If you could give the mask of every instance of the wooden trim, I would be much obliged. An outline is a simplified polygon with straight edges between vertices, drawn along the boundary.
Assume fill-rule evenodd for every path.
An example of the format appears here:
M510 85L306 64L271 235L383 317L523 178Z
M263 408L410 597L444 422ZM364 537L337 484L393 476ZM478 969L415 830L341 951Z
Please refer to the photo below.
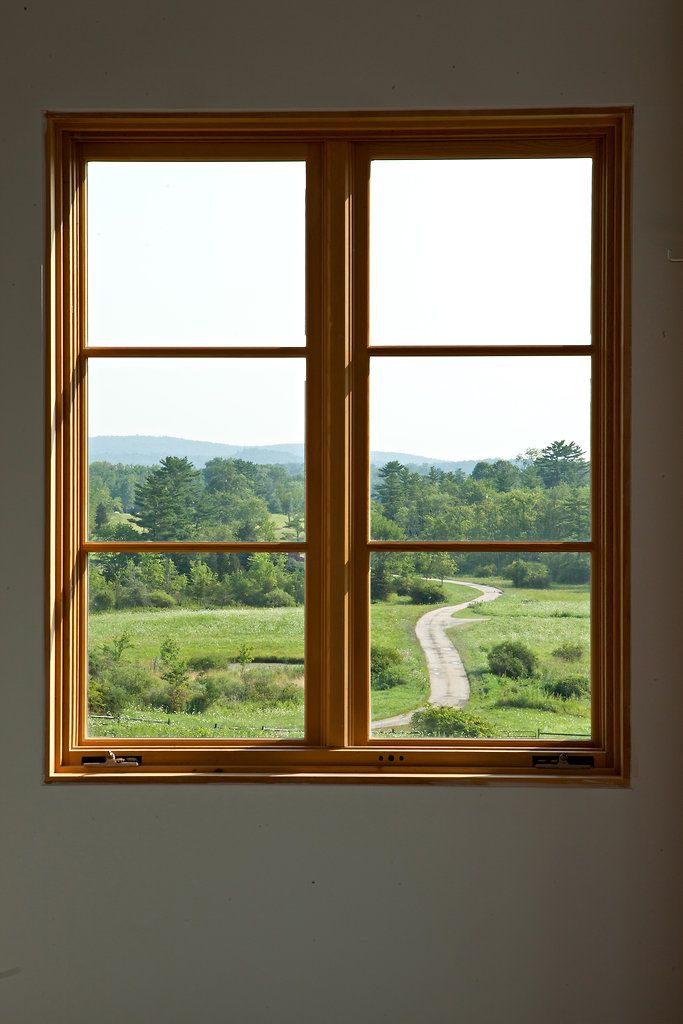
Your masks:
M370 735L371 700L370 687L370 642L369 627L370 605L370 560L367 544L370 522L370 410L369 389L370 371L369 348L370 234L370 160L363 146L356 148L353 166L353 193L354 197L353 236L354 263L352 269L353 305L352 375L351 380L352 402L352 476L350 522L352 540L350 564L351 568L350 589L352 597L352 630L351 655L352 673L350 695L350 742L357 745L367 743Z
M457 140L498 138L511 144L520 138L558 141L598 137L629 118L632 107L615 106L606 108L576 107L541 109L537 108L457 111L433 109L428 111L250 112L181 113L173 112L48 112L47 117L59 132L92 143L107 143L115 141L192 141L193 145L203 141L256 141L270 138L279 140L320 138L411 140Z
M372 357L465 357L470 356L481 357L544 357L591 356L594 351L594 345L501 345L398 345L394 346L382 345L369 345L368 354Z
M369 541L366 546L370 552L396 552L445 551L500 552L508 551L515 552L589 552L595 550L595 543L591 541L584 542L540 541L497 541L493 542L477 541L436 541Z
M553 111L300 113L296 114L50 114L46 123L46 221L47 399L46 656L49 678L48 779L107 781L294 781L397 782L490 781L596 783L624 782L628 776L628 499L629 165L631 114L627 108L579 109ZM307 553L306 650L306 739L301 741L116 741L118 753L143 753L144 766L103 771L80 763L83 756L103 749L111 740L84 740L85 598L84 567L91 551L298 551ZM594 712L591 741L430 741L371 740L369 693L369 558L372 551L583 551L592 553ZM370 160L405 156L425 159L590 156L594 164L593 334L591 346L368 346L368 183ZM368 540L369 442L367 383L370 357L580 356L593 358L592 454L594 535L591 542L384 542ZM85 345L85 165L88 159L236 159L307 159L307 347ZM85 542L86 414L83 383L89 358L307 358L307 540L285 543ZM591 751L596 767L585 771L530 771L530 757L536 750Z
M321 146L309 146L307 152L306 181L306 297L305 314L307 346L305 400L305 516L306 540L299 549L306 553L305 599L304 605L305 647L304 735L307 742L316 745L322 742L324 725L323 720L324 697L320 684L323 674L324 643L327 630L327 608L323 598L323 547L326 525L323 508L323 440L320 427L323 413L322 383L323 379L322 320L321 306L323 242L322 196L323 153Z
M309 352L308 348L301 346L267 346L260 347L238 346L147 346L141 345L101 346L83 347L81 354L83 358L219 358L254 358L258 359L269 358L306 358Z
M130 541L112 542L84 541L81 546L81 550L86 553L109 552L169 552L176 551L199 552L219 552L223 551L250 552L262 551L275 553L282 552L305 552L311 550L310 542L296 542L292 541L274 542L211 542L189 541L153 541Z

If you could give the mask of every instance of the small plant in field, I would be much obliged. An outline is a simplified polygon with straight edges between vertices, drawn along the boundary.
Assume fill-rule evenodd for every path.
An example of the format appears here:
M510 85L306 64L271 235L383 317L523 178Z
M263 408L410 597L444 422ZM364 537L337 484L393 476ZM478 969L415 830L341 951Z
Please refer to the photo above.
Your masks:
M180 650L176 641L171 637L166 637L161 646L159 659L160 675L168 684L168 703L172 711L184 711L191 694L187 664L180 656Z
M411 720L412 729L419 735L449 737L492 737L494 734L490 723L476 715L453 707L430 707L421 711L415 712Z
M586 696L590 691L590 681L586 676L578 675L561 678L556 680L549 680L544 683L544 689L548 694L566 701L574 699L580 699Z
M552 651L553 656L562 660L570 662L579 661L582 657L584 653L584 647L579 644L565 643Z
M128 630L124 630L121 634L112 638L111 642L102 644L101 648L101 652L104 658L111 662L116 663L120 662L126 650L133 646L131 634Z
M242 644L239 649L236 660L240 667L241 678L244 679L248 666L254 661L254 654L253 649L250 645Z
M512 678L521 678L533 676L537 666L537 659L535 654L525 645L519 642L509 641L495 645L487 654L490 671L496 675Z

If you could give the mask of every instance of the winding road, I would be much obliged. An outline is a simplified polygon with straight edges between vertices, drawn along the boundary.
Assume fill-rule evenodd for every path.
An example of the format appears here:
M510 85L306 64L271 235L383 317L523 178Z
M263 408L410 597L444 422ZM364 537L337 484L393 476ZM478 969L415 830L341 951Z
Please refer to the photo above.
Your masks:
M449 579L444 582L470 587L481 592L481 596L454 606L439 607L424 614L416 623L415 632L426 657L430 681L430 694L428 703L433 706L463 707L469 699L470 693L469 681L459 653L447 635L445 629L479 620L470 618L462 619L453 618L456 613L474 604L481 604L495 600L501 596L502 591L497 588L467 581ZM372 722L372 729L396 727L409 724L415 711Z

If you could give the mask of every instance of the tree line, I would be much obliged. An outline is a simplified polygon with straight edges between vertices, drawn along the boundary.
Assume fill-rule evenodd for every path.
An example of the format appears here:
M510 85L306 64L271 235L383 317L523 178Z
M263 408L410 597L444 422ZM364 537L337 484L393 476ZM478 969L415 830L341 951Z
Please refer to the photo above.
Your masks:
M432 467L427 474L417 472L394 460L378 469L372 485L371 524L373 540L528 541L551 540L582 541L590 538L590 465L578 443L558 439L542 449L528 449L514 460L481 461L468 477L462 471L448 472ZM545 553L514 558L504 553L460 553L456 555L444 553L410 555L375 554L371 567L371 591L374 599L381 600L393 593L404 593L413 574L443 579L458 573L476 577L506 575L518 586L545 587L551 582L582 583L589 579L589 559L581 553Z
M529 449L514 460L479 461L470 475L433 468L424 474L393 460L373 472L371 510L372 537L381 540L586 540L590 534L589 464L577 443L560 440L540 450ZM155 541L274 541L285 535L298 541L304 530L304 475L277 465L259 465L240 459L213 459L198 471L187 458L169 456L153 467L95 462L90 467L89 509L92 539L114 541L149 539ZM303 602L304 566L301 556L233 553L176 553L165 555L150 553L110 553L93 556L89 575L91 602L95 609L141 606L171 607L179 603L205 607L236 605L285 606ZM551 582L586 582L590 563L584 555L547 553L513 559L501 553L373 555L370 587L374 600L399 592L429 604L429 596L415 578L444 579L458 572L478 577L505 573L519 586L544 586Z
M198 471L187 459L169 456L153 467L114 465L100 461L90 466L89 522L92 539L108 541L150 540L157 541L271 541L279 539L277 515L293 540L303 534L304 477L277 465L258 465L239 459L213 459ZM150 553L104 553L91 557L89 576L90 604L94 610L131 607L172 607L178 604L205 607L240 605L279 607L304 603L304 561L297 555L257 553L184 553L162 554Z

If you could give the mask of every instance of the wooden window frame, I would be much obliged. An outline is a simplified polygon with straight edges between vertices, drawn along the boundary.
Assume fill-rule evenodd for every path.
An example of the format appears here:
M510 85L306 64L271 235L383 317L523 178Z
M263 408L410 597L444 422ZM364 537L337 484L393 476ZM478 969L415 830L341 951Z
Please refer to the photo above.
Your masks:
M46 483L47 780L116 781L518 782L624 783L628 781L629 525L628 389L629 385L629 178L631 110L613 108L540 111L251 114L46 114L46 264L45 285L47 350ZM368 208L370 160L379 157L514 157L591 156L593 163L592 337L590 346L411 346L368 348ZM593 559L591 602L593 713L591 740L390 740L369 737L369 555L376 550L503 551L590 551ZM305 740L108 740L85 737L85 567L88 551L158 549L305 550L307 559ZM85 167L88 159L288 159L307 158L306 349L85 347ZM591 355L593 368L591 417L593 539L589 542L372 542L368 538L369 441L368 378L370 356ZM87 473L85 381L89 359L135 357L307 357L306 460L307 541L296 544L96 543L86 539ZM117 758L141 758L141 763L93 764L115 741Z

